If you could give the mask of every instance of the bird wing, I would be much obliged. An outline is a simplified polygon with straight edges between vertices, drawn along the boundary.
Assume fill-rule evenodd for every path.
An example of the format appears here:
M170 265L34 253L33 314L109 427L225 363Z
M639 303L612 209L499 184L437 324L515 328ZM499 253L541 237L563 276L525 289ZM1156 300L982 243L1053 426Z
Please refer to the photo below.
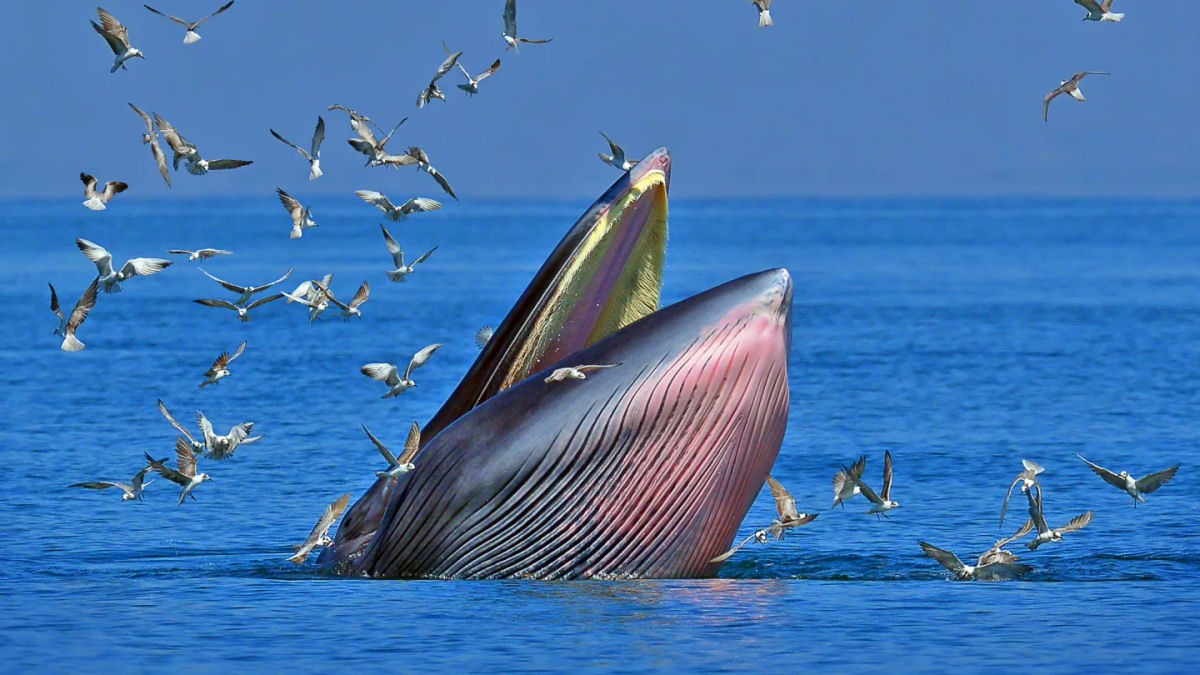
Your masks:
M119 54L129 47L129 41L127 28L108 12L103 9L98 7L97 12L100 18L103 30L102 34L109 43L115 53Z
M165 155L158 141L156 136L152 136L149 145L158 169L168 186L171 186L170 178L167 167Z
M244 339L232 356L228 358L227 363L231 362L240 356L243 352L246 346L246 342Z
M415 212L422 212L436 210L442 208L442 204L436 200L420 197L408 199L400 208L402 213L406 215Z
M50 310L57 315L60 321L65 321L65 319L60 308L56 292L52 284L48 284L50 289Z
M1109 75L1112 73L1101 71L1079 71L1073 75L1069 82L1072 84L1076 85L1087 75Z
M178 422L167 408L160 398L157 402L159 411L173 427L182 434L184 435L189 442L195 442L189 431Z
M458 199L449 184L447 180L441 173L430 167L430 170L428 171L443 189L443 190L457 201Z
M392 256L394 264L398 267L404 265L404 260L402 247L398 243L384 225L381 224L380 227L385 239L385 244L389 252Z
M1065 91L1064 87L1061 86L1046 94L1043 101L1043 117L1044 121L1048 121L1048 108L1051 101L1057 96Z
M90 311L95 305L97 297L97 289L98 279L93 279L82 295L74 306L66 321L66 333L73 334L84 321ZM1157 489L1156 485L1151 489Z
M849 474L849 470L843 467L843 471L847 473L848 477L858 486L862 495L876 505L882 505L883 501L875 491L859 478Z
M500 66L500 59L496 59L488 69L482 72L473 79L477 83L490 76L496 72Z
M400 464L405 464L409 463L414 459L420 448L420 428L417 422L413 421L410 427L405 443L403 452L398 460Z
M596 364L578 365L574 367L577 370L584 373L592 372L593 371L615 367L621 364L616 363L612 364ZM772 488L772 492L774 495L774 488Z
M373 379L385 382L390 386L394 386L399 383L398 370L395 365L388 363L370 363L362 366L360 370L363 374Z
M441 345L441 343L436 343L427 346L415 353L406 368L404 375L404 379L410 379L411 372L425 363L430 357Z
M1024 472L1017 474L1017 475L1012 482L1006 493L1006 497L1003 501L1000 517L1000 524L1002 527L1006 512L1007 504L1011 496L1013 490L1019 482L1021 482L1024 476Z
M227 366L230 359L228 352L222 352L214 361L212 365L205 373L206 376L211 376Z
M600 132L608 143L613 156L614 163L620 164L625 161L625 154L622 148L617 144L603 132Z
M86 197L91 198L98 196L98 194L95 189L98 180L93 176L84 172L80 172L79 176L85 187L84 193Z
M518 42L534 44L543 44L551 42L553 38L549 39L532 39L522 37L517 39Z
M196 475L196 458L191 445L181 437L176 437L176 456L177 466L180 473L186 476L191 477Z
M208 170L224 170L237 168L254 163L251 160L223 159L214 160L208 161L207 166Z
M1033 522L1030 520L1026 520L1024 524L1011 536L998 540L993 547L993 549L1000 549L1012 541L1024 536L1033 528Z
M1104 11L1096 0L1073 0L1076 4L1080 5L1091 12L1100 12Z
M885 500L890 500L890 492L892 484L893 471L892 466L892 461L890 451L885 450L884 466L883 481L880 496Z
M356 308L368 299L370 292L369 282L364 281L360 286L348 304L350 308Z
M251 303L246 307L247 311L251 310L259 306L283 297L283 293L277 293L273 295L260 298Z
M1056 529L1061 533L1066 533L1075 531L1080 529L1087 525L1091 520L1093 516L1093 512L1089 510L1074 518L1066 524Z
M210 14L191 24L191 28L195 28L209 19L225 11L234 4L234 0L230 0L228 2Z
M964 563L953 553L947 550L932 545L926 542L922 541L918 543L927 556L933 558L948 570L961 575L966 571Z
M506 0L503 16L505 27L504 32L511 37L515 38L517 34L516 17L516 0Z
M299 222L303 216L303 207L297 200L281 188L276 187L276 191L281 203L289 213L294 223Z
M1103 12L1108 12L1112 5L1114 0L1101 0L1100 7Z
M431 249L427 251L419 257L412 262L412 267L426 260L433 252L437 250L437 245Z
M176 156L185 156L190 154L196 150L196 146L180 135L171 123L170 123L155 112L153 115L155 123Z
M1049 528L1046 522L1039 503L1034 498L1032 494L1032 490L1026 492L1027 499L1029 504L1029 510L1030 519L1036 528L1038 533L1041 534L1048 532Z
M338 518L348 505L349 493L346 493L326 507L316 524L310 533L305 543L314 542L325 536L335 520Z
M92 489L106 489L112 487L118 487L127 492L133 492L132 486L116 481L89 481L69 485L68 487L76 487Z
M243 422L232 427L230 431L227 435L230 440L234 442L235 445L239 444L247 438L252 431L254 424L253 422Z
M80 238L76 238L76 245L85 256L90 260L94 262L101 276L111 276L113 273L111 254L103 247L90 241Z
M145 112L135 105L130 102L128 104L143 120L147 129L146 133L152 136L156 135L152 120Z
M434 75L430 83L430 87L447 72L454 67L458 59L463 53L461 50L457 52L451 53L443 41L443 46L449 56L441 63Z
M310 157L319 157L319 151L325 137L325 123L322 116L318 115L318 121L315 127L311 145Z
M1136 488L1139 492L1146 493L1153 492L1163 485L1167 483L1173 478L1179 467L1180 466L1176 465L1167 469L1150 474L1139 479L1135 483Z
M1031 472L1035 476L1045 471L1045 468L1041 465L1030 460L1022 459L1021 461L1025 470Z
M367 203L372 205L379 209L385 213L390 213L395 207L385 195L379 192L371 190L356 190L354 194Z
M207 306L231 309L237 311L240 307L226 300L220 299L197 299L193 302Z
M474 338L474 342L478 349L482 349L492 337L494 331L491 325L484 325L476 331Z
M790 520L799 519L799 515L796 510L793 496L778 481L768 474L766 478L771 494L775 501L776 507L781 520Z
M392 452L376 437L375 437L363 423L362 428L372 442L377 448L380 453L388 463L390 468L398 465L398 461Z
M277 279L266 284L247 288L248 291L253 294L258 293L271 287L287 279L292 271L292 268L288 268L290 269L283 275Z
M164 478L172 482L182 485L186 485L190 483L190 477L181 473L176 469L165 464L166 458L162 460L157 460L145 453L144 456L148 462L148 466ZM177 437L177 446L183 439Z
M102 200L105 202L109 201L114 195L124 191L128 188L128 184L121 181L108 181L105 185L102 195Z
M136 491L142 489L143 485L146 484L144 479L147 473L151 470L151 466L145 466L134 475L131 480L131 487Z
M139 275L150 275L158 272L172 265L173 261L155 258L145 258L140 257L127 260L122 267L119 274L124 277L129 277Z
M277 139L295 149L307 159L311 162L312 158L308 151L289 141L272 129L269 129L270 133Z
M201 267L200 271L204 274L227 290L237 293L246 293L250 288L237 285L220 279L212 275Z
M196 419L198 426L200 429L206 445L210 446L215 438L211 423L204 415L201 411L196 411Z
M1032 566L1023 563L1005 562L994 562L980 566L975 569L975 578L980 580L989 581L1014 580L1033 570Z
M1120 489L1125 490L1125 481L1117 474L1105 468L1091 462L1087 460L1077 453L1075 454L1090 467L1092 471L1102 478L1106 482Z
M180 24L190 28L190 23L187 21L177 17L170 15L164 13L148 5L144 5L145 8L154 13L167 18Z

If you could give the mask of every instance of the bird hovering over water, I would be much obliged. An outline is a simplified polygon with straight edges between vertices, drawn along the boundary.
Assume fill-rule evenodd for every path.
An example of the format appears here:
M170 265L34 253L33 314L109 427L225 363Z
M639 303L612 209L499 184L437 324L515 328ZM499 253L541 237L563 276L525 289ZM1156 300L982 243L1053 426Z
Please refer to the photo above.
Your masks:
M773 519L770 525L754 532L743 539L736 545L721 555L710 560L711 563L721 562L727 559L752 539L756 540L760 543L766 543L767 536L771 535L776 540L784 540L786 530L810 522L816 518L818 514L797 513L794 498L776 479L769 475L765 478L775 501L778 517Z
M773 25L773 21L769 9L772 0L751 0L752 3L756 8L758 12L758 24L760 28Z
M1034 498L1032 491L1027 491L1026 496L1029 503L1030 520L1037 529L1037 537L1025 545L1031 550L1035 550L1041 545L1048 542L1060 541L1063 534L1079 530L1088 524L1093 516L1093 512L1089 510L1074 518L1066 524L1058 528L1050 528L1047 524L1042 511L1040 502Z
M397 166L416 164L418 170L423 170L434 178L446 193L458 200L445 177L429 163L429 157L425 151L417 146L409 146L405 154L388 156L385 162Z
M127 260L119 270L115 270L112 265L112 254L101 246L85 239L77 238L76 245L85 256L95 264L98 270L98 280L102 290L107 293L121 292L120 283L138 275L148 275L156 273L174 264L170 261L154 258L132 258Z
M385 240L385 244L392 257L395 269L386 271L387 277L394 282L405 282L405 277L415 271L415 266L428 258L437 248L436 246L409 264L405 264L404 253L402 248L383 224L379 224Z
M288 304L296 302L309 308L309 323L318 318L325 310L333 296L328 284L333 274L327 274L324 281L313 280L302 282L292 293L282 292Z
M506 0L503 16L505 27L502 36L507 45L505 52L509 49L513 49L519 52L519 43L545 44L553 40L551 39L530 39L522 37L518 37L517 33L516 14L516 0Z
M292 221L292 228L288 237L293 239L301 238L303 229L316 227L317 223L311 219L311 206L301 206L299 201L282 189L277 187L276 191L281 203L288 212Z
M320 168L320 148L325 136L325 124L322 117L318 115L318 119L311 142L311 151L307 151L284 138L274 130L270 128L270 133L278 140L292 147L308 160L310 167L309 181L314 180L324 175Z
M1107 483L1124 491L1134 499L1133 504L1136 509L1137 502L1145 502L1142 494L1153 492L1172 480L1180 466L1176 465L1160 471L1152 473L1137 479L1125 471L1115 473L1103 467L1088 461L1076 452L1076 455Z
M195 144L182 137L174 127L157 113L152 113L159 131L173 151L173 167L178 170L180 160L184 160L186 170L193 175L203 175L212 170L224 170L237 168L254 163L249 160L220 159L214 160L206 160L201 157Z
M441 344L437 343L426 346L415 353L408 364L402 377L395 365L390 363L369 363L362 366L360 370L365 375L373 379L385 382L390 389L380 398L396 397L408 389L416 386L416 382L411 379L412 372L425 363Z
M1114 1L1110 0L1074 0L1075 3L1085 8L1088 13L1083 17L1082 21L1098 21L1119 22L1126 16L1122 13L1113 13L1109 11Z
M552 373L543 380L547 383L558 382L570 379L584 380L587 379L587 373L602 369L612 368L621 364L615 363L613 364L599 364L581 365L570 367L564 367L555 369Z
M228 9L234 4L234 0L231 0L210 14L194 22L190 22L164 13L148 5L144 5L145 8L154 13L169 19L184 26L186 31L183 41L184 44L191 44L200 40L201 36L194 31L197 27L209 19L223 12Z
M357 308L368 299L370 292L370 288L368 282L364 281L348 303L343 303L331 294L328 297L330 302L334 304L341 310L339 314L344 318L348 318L354 316L361 318L361 311Z
M118 69L127 70L124 64L128 59L135 57L145 59L143 52L132 46L129 40L127 28L108 12L102 8L97 7L97 12L101 22L98 26L94 21L90 21L94 30L104 38L115 55L114 63L109 73L115 73Z
M385 470L375 472L376 477L385 477L398 478L400 474L413 470L416 466L412 462L420 448L420 426L414 421L410 427L403 451L398 458L362 424L363 430L387 462L389 467Z
M260 298L244 306L240 306L226 300L220 299L197 299L193 301L206 306L230 309L237 312L237 317L240 321L245 322L251 320L250 311L262 305L273 301L283 297L283 293L276 293L276 294Z
M961 580L979 580L988 581L1011 580L1016 579L1030 572L1033 568L1026 564L1011 562L992 562L974 565L966 565L952 552L932 545L921 540L919 544L927 556L934 559Z
M98 278L92 281L75 305L68 317L64 317L59 305L57 296L54 287L50 284L51 299L50 308L57 316L60 324L55 328L54 333L62 336L61 350L71 352L84 349L85 344L75 337L76 330L80 327L95 304L97 295Z
M445 102L445 96L435 83L457 63L458 58L462 55L462 51L451 53L443 41L443 47L447 54L447 58L442 62L429 83L420 93L416 103L418 108L422 108L431 98L436 98Z
M82 204L89 209L96 211L106 209L106 203L116 194L124 191L129 187L126 183L119 181L107 181L102 192L97 191L96 187L98 182L96 178L84 172L80 172L80 178L84 185L84 195L86 199Z
M856 479L861 477L865 467L866 459L864 454L847 469L844 468L835 473L832 482L834 494L834 499L830 509L841 504L844 510L844 501L860 493L860 489L855 481L850 478L851 474Z
M500 66L500 59L496 59L488 69L473 77L469 73L461 63L457 62L455 63L467 80L467 84L459 84L456 86L470 96L477 94L479 83L483 80L493 75Z
M233 426L226 435L218 435L214 433L211 423L202 412L196 411L196 419L204 440L200 452L208 459L220 461L230 458L238 446L242 444L250 444L262 439L262 435L250 437L254 422L244 422Z
M227 352L221 353L214 361L212 365L204 374L206 379L198 386L202 388L210 384L216 384L221 379L230 375L228 365L239 356L244 350L246 346L246 342L244 339L232 356Z
M614 142L604 133L600 132L601 134L609 144L612 155L607 155L603 153L598 153L600 158L603 162L623 171L628 171L637 164L638 160L627 160L624 150Z
M1048 121L1048 108L1050 103L1054 98L1063 93L1067 93L1073 98L1081 102L1086 100L1078 86L1081 79L1087 75L1110 75L1111 73L1099 71L1079 71L1068 80L1060 82L1060 86L1045 95L1043 103L1043 117L1044 121Z
M1043 466L1033 461L1022 459L1021 461L1024 469L1018 473L1010 485L1003 503L1000 518L1000 526L1003 525L1007 505L1013 489L1020 483L1022 493L1034 488L1038 488L1038 500L1040 504L1040 487L1037 481L1037 476L1045 470Z
M165 156L157 137L157 132L151 119L146 113L132 103L127 103L142 119L146 126L146 130L142 135L142 142L149 145L157 167L168 186L170 186L170 177L167 169Z
M374 206L384 213L389 220L396 221L404 220L411 213L436 210L442 207L441 203L432 199L420 197L412 198L398 206L394 204L382 193L371 190L356 190L354 194L367 203Z
M172 249L168 250L168 254L188 255L188 262L199 259L204 260L220 255L231 255L233 251L218 249L206 248L196 250L178 249Z
M332 541L328 536L328 530L348 505L349 493L346 493L327 506L304 542L293 546L295 553L286 560L300 565L315 547L331 545Z
M144 456L152 469L164 478L179 485L183 488L179 497L177 504L181 506L184 501L199 484L212 478L206 473L196 473L197 461L191 447L182 437L176 437L177 468L168 467L165 463L166 459L156 460L145 452Z
M878 494L860 479L853 476L849 469L842 469L847 473L847 477L851 480L860 488L861 494L871 502L873 506L866 512L877 514L877 520L880 515L887 517L887 511L901 506L889 497L892 484L892 460L889 451L885 451L883 480L881 490Z
M94 481L71 484L67 487L75 487L101 490L113 487L119 488L123 492L121 501L141 500L144 487L154 481L144 481L145 475L153 468L148 465L137 472L128 483L113 481Z
M1007 544L1024 536L1033 528L1033 524L1032 520L1026 520L1024 524L1013 535L998 540L986 551L979 556L976 563L977 567L997 562L1008 563L1013 562L1018 558L1015 554L1002 548Z
M212 275L202 268L199 268L201 272L227 290L239 294L239 297L233 301L235 305L243 305L248 302L252 296L269 288L287 279L292 271L292 267L279 278L266 284L255 286L243 286L222 280Z

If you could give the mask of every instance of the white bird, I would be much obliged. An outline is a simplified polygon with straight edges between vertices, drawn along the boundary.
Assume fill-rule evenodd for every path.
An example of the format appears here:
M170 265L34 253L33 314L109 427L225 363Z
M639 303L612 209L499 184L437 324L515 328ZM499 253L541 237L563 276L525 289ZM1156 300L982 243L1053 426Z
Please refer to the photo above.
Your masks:
M1060 86L1045 95L1043 103L1043 117L1044 121L1048 121L1048 108L1050 103L1054 98L1063 93L1067 93L1076 100L1081 102L1086 100L1078 86L1078 84L1082 78L1089 74L1100 75L1108 75L1111 73L1099 71L1079 71L1072 76L1069 80L1064 81L1060 81Z
M164 13L148 5L144 5L145 8L154 13L169 19L184 26L186 31L183 41L184 44L191 44L200 40L201 36L195 32L195 29L210 18L219 14L230 8L234 4L234 0L228 2L210 14L194 22L190 22Z
M231 309L237 312L237 317L240 321L245 322L251 320L250 311L262 305L273 301L283 297L283 293L277 293L270 296L265 296L254 301L243 307L222 299L197 299L193 302L207 306Z
M221 379L230 375L228 365L239 356L244 350L246 346L246 341L244 340L231 357L228 352L221 353L214 361L212 365L204 374L206 379L198 386L202 388L207 385L211 384L215 384Z
M403 249L383 224L379 224L385 240L385 244L392 257L395 268L386 272L387 277L394 282L405 282L405 277L415 271L415 266L428 258L438 247L432 248L410 263L406 265Z
M850 479L860 488L861 494L871 502L873 506L866 512L877 514L877 520L880 515L887 517L887 511L901 506L890 498L890 493L893 475L890 451L885 451L883 480L881 490L878 494L860 479L851 475L848 469L844 469Z
M365 375L375 380L384 381L390 389L380 398L396 397L408 389L416 386L416 382L411 379L412 372L418 367L424 364L441 344L436 343L427 346L415 353L408 364L402 377L399 373L397 366L390 363L369 363L362 366L360 370Z
M80 172L80 178L84 185L84 195L86 199L82 204L89 209L96 211L106 209L106 203L116 194L124 191L129 187L126 183L119 181L107 181L102 192L96 190L97 184L97 178L84 172Z
M288 212L292 221L292 228L289 237L294 239L302 237L302 229L316 227L317 223L311 219L311 207L301 205L299 201L282 189L277 187L276 191L281 203Z
M320 168L320 148L325 136L325 124L322 117L318 115L318 119L311 142L311 151L307 151L284 138L274 130L270 128L270 133L277 139L295 149L309 161L310 167L309 181L314 180L324 175Z
M773 25L773 21L769 9L772 0L751 0L752 3L756 8L758 12L758 24L760 28Z
M586 373L602 369L611 368L622 364L616 363L614 364L597 364L581 365L570 367L563 367L555 369L552 373L543 380L547 383L558 382L570 379L583 380L587 379Z
M287 279L292 271L292 267L279 278L266 284L255 286L243 286L222 280L212 275L202 268L199 270L208 277L229 291L239 294L238 299L232 302L238 305L244 305L253 295L268 289L273 286Z
M382 160L394 167L415 164L419 171L424 171L433 177L446 193L458 200L447 180L440 172L429 163L429 157L425 151L417 146L409 146L406 152L400 155L388 155Z
M202 454L206 452L206 448L204 443L196 440L192 435L172 414L161 399L157 399L157 404L159 411L164 417L186 440L191 447L193 451Z
M1151 493L1170 481L1175 475L1180 466L1176 465L1147 475L1136 479L1124 470L1117 474L1087 460L1077 453L1077 457L1083 461L1099 476L1107 483L1124 491L1132 497L1135 509L1138 501L1145 503L1142 494Z
M177 249L168 250L168 254L188 255L188 261L201 260L205 260L220 255L230 255L233 251L219 249L207 248L197 250Z
M1036 487L1038 490L1038 499L1040 504L1040 486L1037 480L1037 476L1045 470L1043 466L1033 461L1022 459L1023 470L1018 473L1010 485L1003 502L1000 517L1000 526L1003 526L1007 505L1013 489L1019 484L1021 485L1021 492L1024 493Z
M494 332L493 327L489 325L484 325L478 329L474 335L474 343L478 349L482 350L490 340Z
M145 475L153 468L148 465L140 470L134 475L129 483L114 481L91 481L72 484L67 487L75 487L101 490L116 487L123 491L121 501L141 500L144 487L154 481L144 481Z
M516 11L516 0L506 0L503 17L505 26L502 36L507 45L505 51L511 48L519 52L518 43L524 43L543 44L552 41L552 39L530 39L517 36Z
M350 118L350 125L359 138L347 139L348 143L357 151L368 157L367 165L381 165L387 163L382 160L386 155L384 147L394 133L408 118L402 118L382 140L377 140L371 127L373 123L369 117L340 104L329 105L329 110L338 109L346 111Z
M442 204L432 199L420 197L412 198L398 206L393 204L384 194L371 190L356 190L354 194L367 203L374 206L384 213L389 220L396 221L404 220L410 214L416 212L425 212L440 209Z
M142 51L132 46L129 40L127 28L108 12L102 8L97 7L97 12L101 21L99 25L94 21L90 22L95 31L104 38L115 55L114 63L109 73L114 73L119 69L126 70L125 61L135 57L145 59Z
M1037 537L1025 545L1031 550L1035 550L1041 545L1048 542L1060 541L1063 534L1079 530L1090 522L1093 516L1093 512L1089 510L1074 518L1066 524L1058 528L1050 528L1045 519L1041 507L1040 500L1035 500L1032 491L1027 491L1026 496L1029 503L1029 512L1030 518L1038 532Z
M840 504L844 509L844 501L849 499L861 493L858 485L850 476L860 479L865 468L866 457L861 455L858 460L847 469L840 469L834 476L832 480L834 499L830 509Z
M164 478L183 487L177 505L182 505L183 502L200 483L212 479L207 473L196 473L197 461L191 447L182 437L176 437L177 468L168 467L165 463L166 459L156 460L145 452L144 456L152 469Z
M599 157L603 162L623 171L628 171L637 164L638 160L627 160L624 150L605 134L601 132L601 134L609 144L612 155L607 155L603 153L598 153Z
M72 310L69 316L64 317L58 303L57 295L52 285L50 285L51 297L51 310L59 317L59 326L55 329L54 333L62 336L61 350L71 352L83 350L86 345L74 335L96 303L98 279L93 279Z
M461 51L451 53L443 41L443 47L447 54L447 58L440 64L431 81L419 94L416 104L418 108L422 108L431 98L436 98L445 102L445 96L435 83L451 69L452 69L463 52Z
M400 474L414 470L416 465L412 462L420 448L420 427L414 420L411 425L405 443L403 452L398 458L362 424L363 429L388 464L388 469L374 472L377 477L383 477L398 478Z
M195 144L182 137L174 127L157 113L153 113L156 126L173 151L173 167L177 170L181 159L185 161L187 171L194 175L203 175L212 170L224 170L242 167L254 163L249 160L220 159L214 160L206 160L201 157Z
M1016 579L1031 571L1032 567L1025 564L1013 562L995 562L979 565L966 565L953 553L920 540L919 544L926 555L934 559L961 580L980 580L987 581L1010 580Z
M723 554L709 560L710 563L721 562L727 559L752 539L756 540L760 543L765 543L768 534L778 541L784 539L787 530L810 522L816 518L818 514L797 513L794 498L776 479L768 474L766 481L775 502L778 516L765 528L755 531Z
M314 280L303 282L291 293L283 292L283 296L287 299L286 303L297 302L309 308L309 323L319 317L327 307L333 296L328 286L328 281L333 275L326 275L326 282Z
M500 66L500 59L496 59L488 69L473 77L469 73L461 63L456 62L456 64L467 80L467 84L459 84L456 86L470 96L477 94L479 83L483 80L493 75Z
M361 311L357 308L368 299L370 292L370 288L368 282L364 280L351 300L347 303L343 303L331 294L329 296L329 301L336 305L340 310L340 316L347 319L352 316L356 316L361 318Z
M142 140L143 144L149 144L154 159L158 170L169 187L171 183L169 174L166 163L165 155L159 142L158 141L157 132L151 119L146 113L132 103L127 103L142 119L146 126L146 130L142 135Z
M328 530L348 505L349 493L346 493L327 506L304 542L293 546L294 554L286 559L291 562L301 565L313 549L319 546L327 546L333 542L328 536Z
M196 410L196 419L204 440L202 454L208 459L220 461L230 458L238 446L244 444L250 444L262 439L262 435L250 437L254 422L244 422L233 426L227 434L219 435L214 433L211 423L202 412Z
M1109 11L1112 5L1114 0L1102 0L1098 3L1097 0L1074 0L1075 3L1085 8L1088 13L1083 17L1082 21L1100 21L1119 22L1126 16L1122 13L1113 13Z
M121 292L120 283L138 275L150 275L158 272L170 266L173 262L155 258L132 258L127 260L118 271L112 267L112 255L101 246L85 239L77 238L76 245L85 256L95 264L98 270L98 279L101 289L107 293Z

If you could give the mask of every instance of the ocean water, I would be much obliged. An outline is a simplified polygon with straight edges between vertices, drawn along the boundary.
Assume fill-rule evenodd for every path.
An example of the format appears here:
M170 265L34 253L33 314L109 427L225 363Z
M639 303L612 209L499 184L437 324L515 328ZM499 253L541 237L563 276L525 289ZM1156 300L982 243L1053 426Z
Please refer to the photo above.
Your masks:
M0 670L211 670L235 668L350 669L687 669L1002 670L1028 665L1058 670L1181 671L1200 654L1193 627L1200 610L1200 490L1200 208L1191 202L1080 200L672 201L663 300L670 303L745 273L782 265L795 279L789 428L774 472L806 512L828 508L834 470L866 453L868 481L878 484L885 448L895 459L894 497L903 505L886 521L865 514L861 498L768 546L748 545L712 580L572 583L391 581L337 578L283 561L326 504L345 491L355 498L370 484L380 460L358 424L398 447L409 421L429 418L475 356L474 329L497 322L586 203L492 202L449 207L390 227L410 254L440 247L406 284L390 284L382 274L389 260L375 219L354 199L315 200L316 227L294 242L273 194L259 198L194 202L122 200L95 215L73 201L0 203L0 283L12 293L1 335L0 507L9 553L0 573ZM261 308L247 325L191 299L229 296L183 259L158 276L130 280L120 295L103 296L79 334L88 349L73 355L58 351L45 283L54 283L68 311L95 271L72 243L79 236L107 246L117 259L201 246L232 248L236 254L202 263L209 272L237 283L264 283L293 268L285 288L330 271L343 298L365 279L373 286L362 320L308 322L301 308L278 301ZM222 429L248 419L265 438L224 463L206 463L213 478L182 508L165 480L149 485L144 503L121 503L118 494L66 488L71 482L132 476L144 452L170 457L175 433L154 408L159 397L185 422L199 407ZM1045 511L1054 525L1092 508L1092 525L1036 552L1013 548L1036 570L1020 582L954 583L916 545L924 539L969 559L1024 521L1023 497L1015 495L1003 531L997 527L1000 502L1023 457L1044 464ZM1181 463L1178 477L1136 509L1074 457L1076 452L1107 466L1140 474ZM365 361L401 361L431 341L445 344L418 374L419 387L392 401L357 369ZM249 347L218 387L196 387L215 356L246 339ZM743 535L769 522L774 506L764 492L743 524Z

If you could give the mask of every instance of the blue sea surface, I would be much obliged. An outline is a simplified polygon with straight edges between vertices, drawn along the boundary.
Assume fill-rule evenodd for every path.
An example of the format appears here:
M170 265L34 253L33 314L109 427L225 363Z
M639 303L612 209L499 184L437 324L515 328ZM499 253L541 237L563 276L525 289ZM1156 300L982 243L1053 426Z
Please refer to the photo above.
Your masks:
M12 293L0 342L0 513L10 554L0 573L0 671L204 671L271 668L310 671L605 669L999 671L1033 667L1065 671L1184 671L1200 656L1195 624L1200 612L1200 205L1189 202L1076 200L673 201L663 292L664 305L751 271L786 266L795 281L789 428L773 473L817 519L780 542L748 545L711 580L615 582L446 582L345 579L284 561L327 503L346 491L356 499L372 482L381 460L358 426L363 422L388 444L399 447L410 420L425 421L442 403L477 353L471 337L480 325L497 323L586 203L491 202L455 205L390 226L410 257L436 245L438 250L402 285L386 281L389 258L371 210L353 198L314 199L315 228L296 241L273 194L254 199L150 201L117 198L100 214L71 201L0 203L0 284ZM179 507L176 487L160 479L147 488L145 503L122 503L117 493L66 488L69 483L102 478L129 480L144 453L172 457L174 432L155 408L159 397L186 423L201 408L220 430L248 419L265 438L223 463L203 463L214 479ZM923 539L969 560L1025 520L1024 497L1015 494L1003 529L998 528L999 504L1023 457L1043 463L1044 508L1053 526L1092 508L1092 524L1034 552L1012 547L1036 571L1012 583L953 582L916 544ZM75 355L59 351L45 283L55 284L67 312L96 270L73 246L77 236L101 243L120 261L132 256L165 256L166 248L225 247L236 254L129 280L121 294L103 296L78 334L88 347ZM263 283L294 269L283 289L331 271L340 298L368 279L373 291L360 320L325 319L309 324L302 308L277 301L256 310L249 324L192 299L231 297L198 270L238 283ZM868 482L878 485L885 449L894 455L897 508L886 521L867 515L861 497L832 512L830 479L838 467L866 453ZM357 370L366 361L401 361L432 341L445 344L417 374L419 386L392 400ZM1181 463L1177 478L1139 506L1092 474L1074 454L1138 475ZM213 358L246 339L248 347L218 386L197 388ZM775 506L764 490L745 521L741 536L769 522Z

